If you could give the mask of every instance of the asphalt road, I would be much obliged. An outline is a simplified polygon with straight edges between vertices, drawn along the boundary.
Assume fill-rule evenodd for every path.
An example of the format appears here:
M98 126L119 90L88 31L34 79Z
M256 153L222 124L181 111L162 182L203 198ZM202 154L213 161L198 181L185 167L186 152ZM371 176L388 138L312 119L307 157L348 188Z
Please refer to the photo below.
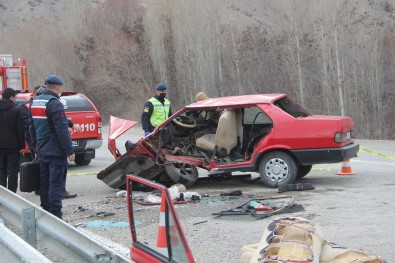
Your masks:
M280 216L297 216L306 218L322 226L325 239L347 247L358 248L381 256L389 262L395 262L395 227L393 221L395 214L395 141L356 140L362 146L357 158L351 159L351 167L357 174L353 176L340 176L335 173L341 170L341 164L314 166L312 172L300 182L308 182L314 184L315 190L282 193L294 196L296 204L303 207L302 211L283 214ZM265 227L276 216L259 220L248 221L231 218L215 218L212 213L234 208L251 198L259 196L278 196L277 189L271 189L258 182L242 178L214 182L200 181L187 190L209 195L211 200L194 204L177 205L177 210L186 236L196 261L205 263L214 262L240 262L240 246L259 242ZM68 173L67 186L69 191L78 193L78 198L63 200L65 220L92 234L108 245L124 254L128 254L131 243L130 232L127 223L127 211L124 197L117 197L118 190L112 189L96 178L96 173L115 162L107 148L107 140L96 153L96 157L89 166L80 167L70 164ZM142 134L141 128L136 127L121 137L117 147L124 153L124 142L128 139L137 140ZM234 198L218 196L221 191L240 189L244 195ZM20 195L39 205L39 198L32 193L19 193ZM96 215L101 212L110 212L114 214L104 218ZM143 213L150 213L151 207L142 207ZM104 138L107 138L108 127L104 127ZM109 224L93 225L100 220ZM151 226L153 237L157 226Z

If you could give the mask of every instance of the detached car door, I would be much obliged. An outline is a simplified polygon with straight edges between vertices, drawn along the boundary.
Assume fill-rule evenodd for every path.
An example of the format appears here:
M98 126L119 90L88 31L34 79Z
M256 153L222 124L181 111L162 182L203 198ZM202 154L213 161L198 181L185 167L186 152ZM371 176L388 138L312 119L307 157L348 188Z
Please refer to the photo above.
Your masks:
M133 261L137 263L157 263L168 262L191 263L195 262L190 248L184 234L176 211L169 193L166 187L157 183L151 181L137 176L128 175L126 179L127 184L128 200L127 198L128 207L130 228L132 237L132 246L130 250L130 256ZM159 191L161 196L156 206L150 206L151 213L149 217L142 217L140 212L142 205L135 203L133 198L134 194L132 190L135 187L142 187L140 186L153 188Z

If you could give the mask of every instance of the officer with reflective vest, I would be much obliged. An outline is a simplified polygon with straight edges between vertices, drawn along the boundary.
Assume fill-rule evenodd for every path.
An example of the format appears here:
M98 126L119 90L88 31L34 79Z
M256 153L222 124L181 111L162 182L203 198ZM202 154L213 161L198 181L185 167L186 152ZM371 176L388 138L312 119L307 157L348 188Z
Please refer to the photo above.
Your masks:
M40 163L40 196L41 206L46 210L58 217L62 219L62 197L65 190L67 167L68 163L67 158L71 161L75 161L75 157L70 134L68 127L68 121L66 116L63 103L59 100L62 90L63 81L58 75L49 75L46 80L47 89L43 94L36 97L31 104L31 111L33 123L30 127L30 132L32 136L32 140L39 157Z
M147 101L145 102L143 112L141 117L142 127L144 131L144 135L146 136L152 132L154 128L169 118L172 114L171 106L170 102L166 97L167 87L165 83L159 83L155 88L156 95Z

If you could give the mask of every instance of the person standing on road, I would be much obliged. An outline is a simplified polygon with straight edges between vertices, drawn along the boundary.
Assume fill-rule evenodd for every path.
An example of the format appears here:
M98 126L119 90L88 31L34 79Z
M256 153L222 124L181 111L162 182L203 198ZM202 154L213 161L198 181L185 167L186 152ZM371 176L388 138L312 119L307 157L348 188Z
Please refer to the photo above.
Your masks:
M59 97L62 92L62 86L64 82L58 75L49 75L46 80L47 88L45 92L34 99L31 108L33 123L30 127L30 131L40 159L40 195L41 207L47 211L62 219L62 197L65 190L67 167L68 163L67 158L71 161L75 161L75 157L70 134L68 127L68 121L64 109L64 105L60 102Z
M5 88L2 94L2 100L0 100L0 178L0 185L6 187L12 192L16 193L18 185L18 177L20 157L25 147L25 134L23 114L16 102L16 91L11 88Z
M34 99L38 96L44 94L45 90L46 92L46 88L44 85L40 85L35 87L31 96L31 98L28 104L29 106L29 133L29 138L31 137L30 134L30 126L33 125L33 120L31 114L31 106L33 99ZM73 134L74 130L79 131L81 131L81 127L78 125L74 125L73 123L70 119L66 119L68 120L69 131L71 136ZM62 199L68 199L77 197L77 193L68 192L66 188L63 194ZM36 155L35 150L35 146L30 140L30 145L28 141L29 149L33 149L32 159L33 158L34 159ZM35 193L36 195L40 195L40 194L39 190L36 190ZM32 152L32 150L29 151Z
M163 122L167 119L172 115L171 105L170 100L166 99L167 87L165 83L160 83L155 87L155 91L156 95L144 103L144 107L143 112L141 117L142 127L144 131L144 136L146 136L152 132L154 128Z

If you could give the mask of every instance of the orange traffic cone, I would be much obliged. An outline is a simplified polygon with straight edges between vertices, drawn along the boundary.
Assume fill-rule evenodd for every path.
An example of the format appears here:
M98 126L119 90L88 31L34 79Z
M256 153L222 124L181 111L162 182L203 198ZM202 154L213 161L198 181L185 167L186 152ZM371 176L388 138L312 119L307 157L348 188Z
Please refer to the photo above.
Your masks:
M168 257L169 257L169 248L171 253L171 258L175 259L179 262L189 262L186 253L182 244L180 238L179 234L173 220L172 214L169 211L168 216L168 226L167 228L168 232L166 232L166 198L164 193L162 193L162 197L160 209L160 213L158 233L157 242L157 246L156 250L160 253ZM169 240L170 244L167 244Z
M350 162L349 160L346 160L342 162L342 167L340 172L336 173L338 175L353 175L357 174L356 172L352 172L352 171L351 167Z
M162 194L162 197L160 209L160 214L158 231L157 244L157 249L160 253L165 255L168 256L167 231L166 233L166 199L164 194ZM178 245L177 231L174 225L173 220L171 214L169 214L169 231L170 241L172 249Z
M166 231L166 225L165 221L166 211L165 213L166 207L166 200L163 194L162 197L160 209L159 223L157 241L157 250L161 253L167 256L168 254L167 242Z

